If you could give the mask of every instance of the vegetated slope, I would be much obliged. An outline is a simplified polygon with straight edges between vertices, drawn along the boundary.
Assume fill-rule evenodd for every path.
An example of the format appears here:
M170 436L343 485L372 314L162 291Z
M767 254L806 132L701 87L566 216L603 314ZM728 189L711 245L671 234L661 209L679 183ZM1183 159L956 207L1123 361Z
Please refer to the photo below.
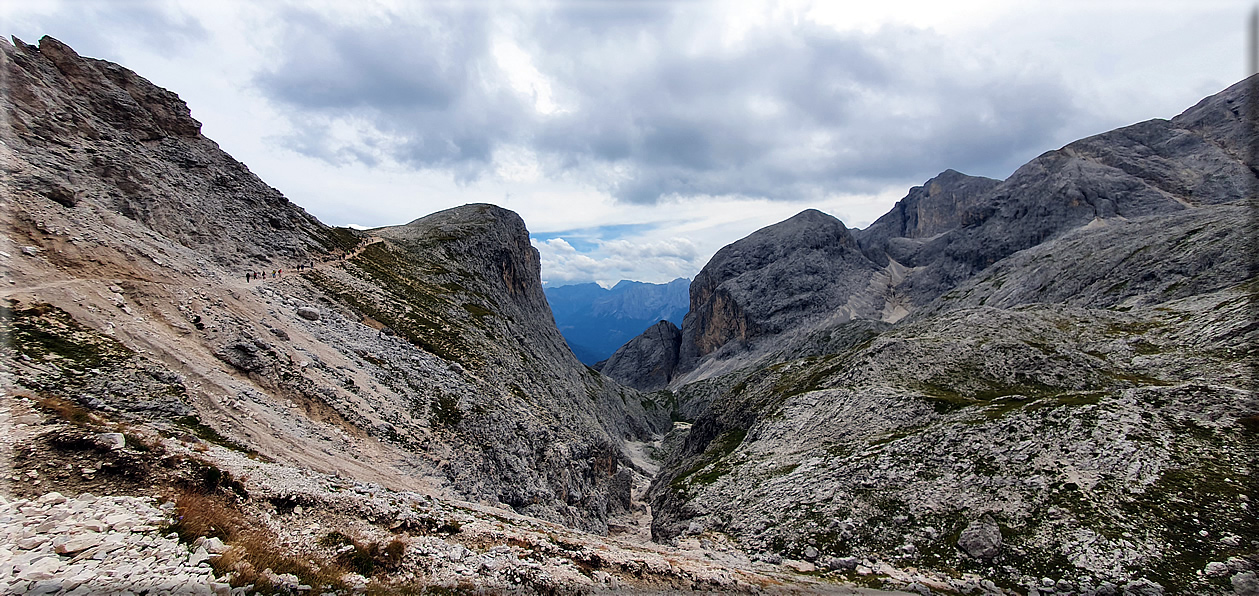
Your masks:
M38 46L0 44L5 84L3 144L5 309L7 387L71 400L110 417L136 417L176 435L193 431L265 457L386 486L493 503L600 533L610 517L628 509L633 482L644 474L629 461L625 441L649 439L668 412L645 412L638 395L576 362L555 329L538 279L538 259L519 216L490 206L464 206L372 235L325 226L295 206L204 137L181 99L120 66L80 56L47 36ZM246 282L245 273L266 272L266 279Z
M786 285L754 302L728 291L720 301L694 291L703 279L734 279L717 258L693 283L692 313L723 312L718 325L684 327L681 354L700 352L702 329L724 330L691 372L674 376L680 414L694 423L664 442L673 447L651 489L655 538L728 535L750 550L805 559L848 573L881 562L949 574L973 572L1014 590L1031 590L1048 576L1059 591L1154 590L1154 582L1173 593L1227 593L1251 580L1259 559L1259 524L1253 510L1259 449L1252 365L1259 332L1248 305L1256 289L1248 231L1257 180L1241 149L1257 138L1241 116L1248 80L1206 100L1171 121L1150 121L1080 141L1032 161L1001 184L947 172L910 195L869 230L853 232L867 260L889 278L887 301L905 310L896 318L875 307L862 317L812 315L782 329L765 326L773 318L748 305L794 303L809 294ZM846 238L835 234L828 248L795 241L780 245L806 255L827 250L848 256ZM909 217L933 198L962 209L955 217ZM745 287L790 275L742 267ZM853 266L851 288L879 273ZM836 224L813 215L816 230L834 230ZM821 279L817 287L841 287L845 280Z
M580 284L545 288L545 292L555 318L556 324L574 353L585 363L595 367L628 341L656 323L663 320L680 325L688 307L688 280L680 278L665 284L655 284L623 280L608 290L594 283Z

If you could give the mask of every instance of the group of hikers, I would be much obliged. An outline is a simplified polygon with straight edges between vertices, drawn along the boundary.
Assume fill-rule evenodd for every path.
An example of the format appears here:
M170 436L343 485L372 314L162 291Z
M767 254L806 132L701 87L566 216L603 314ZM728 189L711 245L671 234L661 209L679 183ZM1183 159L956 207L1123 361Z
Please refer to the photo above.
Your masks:
M282 278L284 273L284 269L276 269L269 271L245 272L245 278L247 282L256 281L261 279L274 278ZM300 264L296 267L298 272L308 269L313 269L313 265Z
M275 279L283 277L284 269L275 269L268 271L249 271L245 273L245 278L246 282L256 281L270 278ZM324 259L323 262L328 262L345 261L354 253L348 251L337 250L330 256ZM312 263L297 265L296 270L299 272L310 269L314 269L315 265ZM361 244L355 250L362 247L366 244L370 244L370 240Z

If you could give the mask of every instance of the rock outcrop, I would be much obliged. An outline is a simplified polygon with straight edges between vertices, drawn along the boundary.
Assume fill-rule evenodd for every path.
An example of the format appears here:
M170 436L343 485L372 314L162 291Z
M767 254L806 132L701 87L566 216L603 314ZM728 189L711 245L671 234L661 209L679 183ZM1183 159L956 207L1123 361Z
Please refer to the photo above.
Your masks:
M951 170L946 170L921 186L911 188L906 197L897 202L890 211L866 228L855 233L864 253L873 261L885 267L890 259L904 263L911 262L923 244L941 234L955 230L973 222L969 219L975 208L981 206L983 197L1001 182L987 178L970 176Z
M677 360L682 338L680 328L668 321L660 321L642 334L620 348L598 368L603 374L628 386L644 391L655 391L667 387L677 369Z
M789 219L758 231L718 251L690 284L691 306L682 326L683 338L678 359L680 372L694 371L705 357L715 361L730 353L755 350L756 341L822 320L843 322L855 318L878 318L884 307L882 287L871 281L881 269L866 258L849 230L838 219L815 210L807 210Z
M162 260L162 251L149 240L152 233L176 244L182 260L209 259L224 267L272 269L279 263L294 263L337 246L330 228L301 210L202 135L186 104L176 96L117 64L81 57L54 38L44 37L37 48L14 39L15 46L0 42L0 66L4 71L6 124L3 130L3 183L17 202L7 206L11 217L25 218L22 198L40 196L56 203L86 231L80 244L63 250L123 250L133 258ZM137 237L140 244L123 248L93 239L90 230L116 228Z

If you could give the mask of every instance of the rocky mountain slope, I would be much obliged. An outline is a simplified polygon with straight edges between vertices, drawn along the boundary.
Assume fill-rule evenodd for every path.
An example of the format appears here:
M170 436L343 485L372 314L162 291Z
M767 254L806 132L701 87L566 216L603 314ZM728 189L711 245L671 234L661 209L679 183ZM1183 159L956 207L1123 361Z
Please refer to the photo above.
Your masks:
M669 321L677 325L681 323L689 304L689 280L678 278L666 284L655 284L623 280L608 290L594 283L580 284L544 288L557 325L573 352L585 363L597 367L598 363L608 358L622 345L659 321Z
M673 386L733 371L806 336L852 319L895 321L924 307L1009 256L1079 229L1141 221L1152 230L1159 226L1157 217L1195 211L1186 218L1211 218L1199 208L1242 204L1255 183L1255 174L1246 161L1249 135L1244 115L1246 80L1204 100L1172 120L1152 120L1084 139L1039 156L1002 181L968 176L949 169L915 189L865 230L846 230L838 220L811 210L757 232L721 250L692 283L689 320L682 325L684 339L671 382ZM1149 265L1164 255L1180 259L1181 267L1158 266L1170 276L1164 287L1211 269L1227 271L1205 285L1178 285L1182 296L1205 288L1217 289L1249 266L1246 252L1228 251L1196 256L1193 266L1164 249L1139 258L1131 265ZM1111 277L1083 267L1080 275L1055 277L1057 291ZM1112 253L1107 264L1120 276L1136 271ZM1128 239L1113 249L1145 250L1131 227ZM1189 231L1161 232L1166 237ZM1159 274L1141 269L1140 276Z
M325 226L292 204L203 136L182 100L121 66L80 56L53 38L43 38L38 46L1 44L5 85L1 155L3 183L6 395L56 396L117 420L135 420L175 434L195 431L266 458L393 488L486 502L603 534L614 516L630 517L633 486L647 482L634 445L652 439L667 422L667 412L576 361L555 328L539 281L539 261L518 215L485 204L460 207L400 226L362 233Z
M691 308L680 330L662 323L603 367L638 384L677 389L645 395L577 362L554 325L524 224L515 214L489 205L466 205L398 226L363 232L325 227L204 138L183 101L118 65L82 57L50 37L37 46L0 43L0 142L3 401L0 405L1 591L56 594L185 589L199 593L717 591L856 594L898 587L915 593L1062 594L1252 593L1256 590L1255 427L1253 294L1245 199L1259 195L1246 152L1257 136L1240 115L1247 89L1234 86L1170 121L1155 121L1086 139L1033 161L1003 183L945 171L866 231L812 210L726 247L691 285Z
M643 391L657 391L667 387L677 366L677 360L682 340L681 330L670 321L661 321L617 350L612 356L597 367L603 374Z
M747 592L866 594L869 590L801 573L804 569L751 558L729 541L684 540L675 546L648 543L650 514L641 497L658 464L646 455L669 422L668 408L579 364L555 328L539 279L538 259L519 216L489 205L466 205L398 226L365 232L331 228L307 215L204 137L181 99L117 65L82 57L50 37L37 46L0 43L4 93L0 96L1 270L5 303L0 311L0 521L0 592L59 594L134 593L292 594L666 591L691 589ZM912 585L919 576L889 567L879 571L877 585Z
M1038 157L1002 182L946 172L911 193L869 229L852 231L822 214L809 211L724 248L693 283L691 313L682 327L679 365L671 377L680 416L692 422L666 439L666 462L650 489L654 537L725 536L746 548L855 574L872 559L948 573L973 572L1020 593L1252 593L1259 554L1255 461L1259 461L1253 362L1259 333L1249 307L1256 288L1251 232L1258 179L1245 150L1259 139L1243 112L1252 78L1213 96L1170 121L1155 120L1089 138Z

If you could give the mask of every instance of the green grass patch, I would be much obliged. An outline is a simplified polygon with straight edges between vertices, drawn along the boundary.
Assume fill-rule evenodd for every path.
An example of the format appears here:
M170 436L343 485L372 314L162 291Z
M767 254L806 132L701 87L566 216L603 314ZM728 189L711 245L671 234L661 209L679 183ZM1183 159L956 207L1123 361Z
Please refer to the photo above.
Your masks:
M235 441L223 436L212 428L206 425L197 416L184 416L173 421L178 425L185 428L202 440L239 452L254 456L260 456L256 451Z
M50 304L38 303L24 308L15 300L10 299L7 305L0 309L0 343L11 346L17 353L38 361L51 363L59 368L86 370L119 364L132 356L133 352L114 339L103 335L78 323L70 314Z

